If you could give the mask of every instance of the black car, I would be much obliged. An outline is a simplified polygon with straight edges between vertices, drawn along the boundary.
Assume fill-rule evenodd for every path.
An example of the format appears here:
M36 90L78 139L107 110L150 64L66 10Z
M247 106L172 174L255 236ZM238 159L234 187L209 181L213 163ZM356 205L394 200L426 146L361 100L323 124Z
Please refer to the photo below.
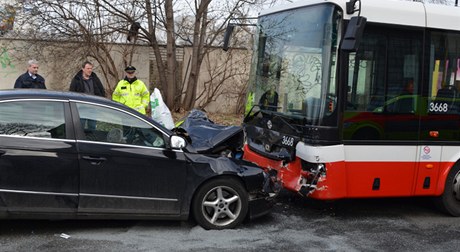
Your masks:
M273 194L269 190L271 179L263 170L249 162L217 155L199 153L183 138L166 129L151 119L127 107L104 98L77 93L40 90L19 89L15 90L0 90L0 218L31 218L54 219L84 218L113 219L165 219L186 220L191 214L201 226L207 229L217 229L232 228L239 224L247 217L261 216L269 211Z

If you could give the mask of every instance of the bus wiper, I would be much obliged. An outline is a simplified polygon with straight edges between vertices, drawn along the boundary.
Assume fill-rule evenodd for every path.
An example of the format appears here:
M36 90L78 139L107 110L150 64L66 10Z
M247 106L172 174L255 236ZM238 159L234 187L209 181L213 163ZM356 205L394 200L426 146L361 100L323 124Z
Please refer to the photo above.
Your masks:
M272 114L272 120L276 119L274 118L279 118L281 122L285 125L286 125L293 131L297 134L301 134L302 132L303 131L299 131L293 124L288 121L291 118L287 118L289 117L278 114Z
M271 114L276 113L276 110L280 108L282 108L281 107L269 105L265 105L264 108L272 108L270 109L262 109L260 105L256 104L254 105L252 105L252 106L248 112L245 115L243 122L247 122L251 120L251 119L255 117L262 112L266 114ZM259 110L253 113L252 112L256 106L257 108L258 106Z
M290 118L289 117L279 113L277 111L266 109L260 109L260 105L256 104L254 105L253 105L249 111L245 116L243 122L246 123L250 121L257 116L262 113L263 115L261 116L271 119L272 121L276 118L279 118L283 125L287 125L290 130L298 134L302 134L302 131L298 129L295 125L289 122ZM281 107L279 107L270 105L267 105L263 107L277 109ZM259 107L259 110L253 113L252 112L255 107Z

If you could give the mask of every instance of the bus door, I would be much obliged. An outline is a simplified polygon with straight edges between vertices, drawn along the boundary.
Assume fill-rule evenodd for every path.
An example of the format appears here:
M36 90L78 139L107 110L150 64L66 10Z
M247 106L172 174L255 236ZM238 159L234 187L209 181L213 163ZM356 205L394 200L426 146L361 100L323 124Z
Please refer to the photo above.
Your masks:
M460 49L460 34L456 34L442 31L427 32L428 37L427 42L427 53L428 59L424 61L429 63L426 67L427 77L426 86L423 91L425 95L427 102L426 114L422 116L421 123L419 155L419 161L420 161L415 189L415 195L429 195L438 194L443 191L437 188L443 188L444 182L449 171L453 165L460 157L460 151L458 147L460 140Z
M347 193L349 197L369 197L408 196L413 194L414 179L416 174L418 157L419 132L422 103L420 98L421 88L421 71L423 35L422 31L400 30L394 28L374 25L367 23L362 40L357 52L350 53L348 59L348 84L342 131L345 153Z

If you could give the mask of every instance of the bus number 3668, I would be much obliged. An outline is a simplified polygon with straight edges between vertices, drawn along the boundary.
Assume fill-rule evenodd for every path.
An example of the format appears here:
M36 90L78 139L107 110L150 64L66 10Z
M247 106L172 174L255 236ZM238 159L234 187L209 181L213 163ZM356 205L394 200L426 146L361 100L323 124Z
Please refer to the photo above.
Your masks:
M294 143L294 138L292 137L284 136L283 135L282 144L286 146L292 147Z
M431 102L430 105L429 111L432 112L447 112L448 110L448 104L446 103L437 103Z

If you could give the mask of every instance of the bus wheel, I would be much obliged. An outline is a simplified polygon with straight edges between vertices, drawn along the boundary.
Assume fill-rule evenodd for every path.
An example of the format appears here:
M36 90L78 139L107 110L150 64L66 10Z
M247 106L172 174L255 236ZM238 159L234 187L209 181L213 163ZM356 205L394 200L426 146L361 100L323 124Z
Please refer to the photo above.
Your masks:
M437 199L438 206L442 209L441 210L453 216L460 216L460 164L455 164L449 173L448 177L447 177L443 194Z

